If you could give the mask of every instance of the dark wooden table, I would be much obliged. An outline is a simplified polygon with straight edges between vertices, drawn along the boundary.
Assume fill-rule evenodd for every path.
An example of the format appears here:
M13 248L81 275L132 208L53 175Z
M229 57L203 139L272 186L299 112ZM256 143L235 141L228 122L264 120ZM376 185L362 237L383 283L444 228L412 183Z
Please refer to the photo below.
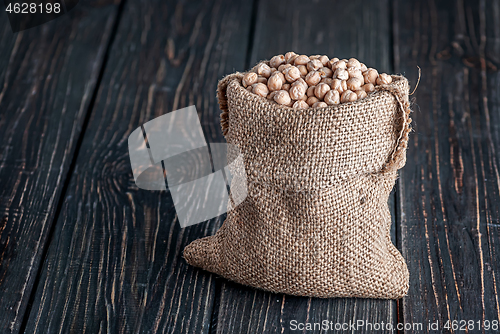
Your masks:
M340 323L362 320L374 323L422 323L424 328L393 331L402 333L452 332L443 328L447 321L474 321L476 327L463 333L499 333L477 329L478 323L499 321L500 240L500 0L435 1L267 1L261 0L245 1L98 0L81 2L75 9L55 21L13 34L3 8L0 17L0 333L320 333L316 331L292 331L291 320L299 323L329 321ZM141 124L169 111L196 104L206 136L213 142L223 141L215 92L218 79L236 70L243 71L259 60L291 50L306 54L326 54L339 57L354 57L385 72L405 74L414 87L420 66L422 75L413 106L413 125L406 167L402 170L391 199L394 220L393 239L408 263L411 283L408 296L398 301L384 300L304 298L267 293L248 288L187 265L180 254L190 241L216 232L225 217L180 229L169 192L139 190L133 180L127 149L128 135ZM429 330L428 324L438 321L441 330ZM350 328L344 333L371 333Z

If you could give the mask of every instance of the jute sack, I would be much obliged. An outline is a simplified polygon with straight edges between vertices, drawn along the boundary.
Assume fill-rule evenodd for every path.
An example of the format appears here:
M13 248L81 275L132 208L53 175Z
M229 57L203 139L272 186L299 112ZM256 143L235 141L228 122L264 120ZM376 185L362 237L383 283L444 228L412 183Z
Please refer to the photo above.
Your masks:
M388 205L388 197L395 183L398 169L405 165L410 119L408 95L408 82L403 76L392 76L394 83L377 87L377 91L358 101L329 107L298 110L282 106L247 91L241 84L242 73L235 73L224 78L218 84L218 99L222 111L221 122L227 142L237 146L243 155L248 191L246 199L238 206L229 212L223 225L215 235L195 240L184 249L184 256L188 263L246 285L274 292L313 297L353 297L397 299L406 295L409 284L409 274L405 261L390 239L391 216ZM232 183L242 177L235 169Z

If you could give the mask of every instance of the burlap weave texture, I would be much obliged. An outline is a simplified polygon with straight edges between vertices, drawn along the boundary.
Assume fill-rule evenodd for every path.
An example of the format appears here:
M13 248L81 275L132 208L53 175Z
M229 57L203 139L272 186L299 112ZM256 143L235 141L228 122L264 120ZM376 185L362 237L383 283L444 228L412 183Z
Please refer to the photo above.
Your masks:
M274 292L317 297L357 297L395 299L403 297L407 293L409 276L405 261L390 239L391 218L388 203L388 197L394 185L398 169L405 165L410 119L408 95L408 82L403 76L393 76L393 84L376 87L377 91L358 101L329 107L298 110L276 104L249 92L241 84L242 73L235 73L221 80L218 87L219 103L222 111L221 122L227 142L237 146L243 155L248 189L248 194L244 202L229 212L222 226L215 235L195 240L184 249L184 256L188 263L215 273L242 284ZM238 180L238 171L234 170L234 178Z

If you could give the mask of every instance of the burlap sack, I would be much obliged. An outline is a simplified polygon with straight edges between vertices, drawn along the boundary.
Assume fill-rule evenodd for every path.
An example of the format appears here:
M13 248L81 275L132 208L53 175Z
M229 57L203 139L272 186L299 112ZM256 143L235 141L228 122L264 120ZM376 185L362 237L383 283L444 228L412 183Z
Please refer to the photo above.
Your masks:
M394 299L403 297L408 291L409 275L405 261L390 239L391 218L388 203L388 197L394 185L398 169L405 165L410 119L408 95L408 82L403 76L392 76L393 84L377 87L377 91L356 102L321 108L298 110L281 106L249 92L241 84L242 73L235 73L224 78L218 84L218 99L222 111L221 122L227 142L238 146L244 158L249 196L229 214L216 235L195 240L184 249L184 256L188 263L215 273L242 284L274 292L313 297L356 297Z

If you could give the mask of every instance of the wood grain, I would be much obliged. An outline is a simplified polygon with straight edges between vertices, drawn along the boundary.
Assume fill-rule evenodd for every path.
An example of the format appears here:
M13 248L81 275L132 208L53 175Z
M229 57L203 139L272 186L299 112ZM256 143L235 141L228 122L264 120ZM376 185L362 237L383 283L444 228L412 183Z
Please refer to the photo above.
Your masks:
M414 132L411 136L406 167L402 170L398 194L403 253L409 266L410 276L410 292L403 302L404 322L424 322L424 332L450 333L442 327L448 320L475 320L475 329L469 328L468 333L482 333L476 321L499 320L500 311L498 292L500 280L498 257L500 253L500 179L499 175L500 129L500 105L499 100L500 74L498 70L500 57L500 1L479 1L440 2L436 1L408 2L394 1L395 70L405 73L414 84L417 76L417 65L422 68L422 78L415 94L416 102L413 108ZM439 321L440 331L428 330L428 321Z
M193 2L131 0L126 2L108 62L85 135L48 254L26 328L29 333L208 333L215 290L214 278L211 274L189 266L181 256L185 246L194 239L213 233L220 225L220 218L180 230L170 193L137 189L133 180L127 146L128 135L145 122L176 109L195 104L208 141L222 141L215 92L218 80L225 74L238 70L243 70L250 24L251 2L238 2L221 0Z
M115 17L117 6L110 2L102 1L91 4L83 4L66 15L44 25L14 34L4 12L0 21L0 249L0 333L18 332L27 306L61 193L98 76Z
M297 1L259 1L254 42L252 48L251 65L262 59L268 59L274 55L292 51L302 54L325 54L342 58L356 57L370 66L391 73L390 16L389 1L366 2L362 1L353 1L341 3L326 1L309 2ZM220 333L287 333L292 331L291 321L320 323L324 320L335 323L346 323L359 320L372 322L397 323L396 301L360 299L326 299L297 297L260 291L220 279L221 295L217 305L219 309L213 332ZM322 331L317 329L307 333L318 333ZM336 332L352 332L348 330Z

